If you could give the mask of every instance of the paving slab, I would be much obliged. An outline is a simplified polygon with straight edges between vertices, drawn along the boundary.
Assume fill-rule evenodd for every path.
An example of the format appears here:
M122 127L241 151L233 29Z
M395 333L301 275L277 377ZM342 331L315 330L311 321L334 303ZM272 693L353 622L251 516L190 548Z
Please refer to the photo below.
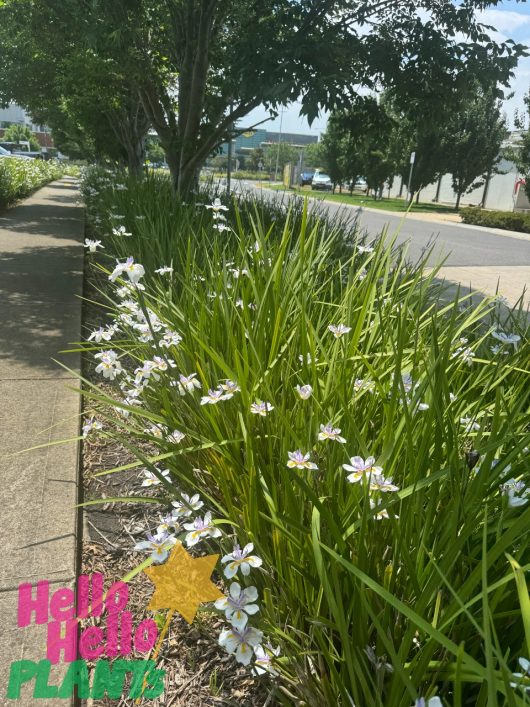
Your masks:
M3 501L0 525L7 562L0 564L0 589L16 588L20 582L52 578L58 575L62 578L72 578L75 572L77 480L78 454L77 442L42 447L30 452L21 452L28 448L79 436L80 395L66 389L64 379L0 381L0 402L3 420L0 426L0 448L7 456L0 463L3 481L2 488L7 497Z
M443 267L439 270L438 278L458 284L470 291L476 291L489 296L499 294L506 298L512 307L519 303L521 298L525 309L530 303L530 265L522 265L520 266L461 266Z
M31 626L23 630L17 627L18 587L20 583L48 579L55 587L72 585L77 573L78 527L78 469L80 414L80 396L72 389L78 387L79 355L58 353L81 339L81 303L83 267L84 212L77 202L78 191L74 180L62 180L46 187L0 217L0 451L1 499L0 532L4 546L4 561L0 566L0 704L22 706L38 704L47 707L71 704L69 699L34 699L31 684L24 688L19 700L8 700L6 695L10 665L13 660L25 659L38 661L46 658L46 626ZM64 663L53 667L51 684L60 682L67 667ZM53 359L63 360L71 370L62 369ZM62 440L73 440L63 444L49 444Z

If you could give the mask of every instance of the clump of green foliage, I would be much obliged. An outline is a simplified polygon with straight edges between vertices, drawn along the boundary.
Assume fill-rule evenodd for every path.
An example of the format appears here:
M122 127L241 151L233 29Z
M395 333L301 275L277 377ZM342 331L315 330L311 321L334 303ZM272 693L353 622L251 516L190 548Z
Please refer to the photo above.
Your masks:
M88 172L84 188L92 229L105 245L98 263L112 278L101 320L111 337L82 345L89 356L109 352L115 392L90 384L85 391L87 409L96 401L103 432L122 442L138 461L103 473L139 469L128 498L93 500L140 503L153 510L153 525L187 494L199 494L216 530L193 549L223 555L251 543L264 564L236 581L257 587L259 611L249 619L282 654L273 660L276 677L263 685L278 705L404 707L435 695L451 706L525 705L525 678L515 678L519 658L530 654L530 611L524 573L530 569L528 483L529 405L527 324L512 311L500 326L498 300L486 300L477 305L439 289L435 271L408 264L405 253L383 237L368 244L353 227L309 214L302 202L288 212L273 202L243 199L211 206L213 194L183 204L175 201L168 181L155 174L141 182ZM155 480L154 493L142 493L146 469ZM210 405L210 388L232 392ZM122 388L140 386L137 396L126 401ZM183 388L182 378L193 374L199 387ZM177 523L175 538L188 543L188 533ZM307 462L289 463L298 449ZM129 267L115 264L132 255ZM363 462L368 471L351 472ZM147 456L146 442L157 452Z

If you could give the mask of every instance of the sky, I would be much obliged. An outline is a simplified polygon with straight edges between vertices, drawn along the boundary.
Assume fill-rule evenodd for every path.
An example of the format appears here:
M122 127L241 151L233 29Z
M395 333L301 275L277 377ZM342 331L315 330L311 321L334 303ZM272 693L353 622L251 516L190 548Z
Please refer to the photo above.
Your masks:
M496 28L492 36L500 42L510 38L518 42L530 46L530 1L517 2L512 0L499 3L496 7L485 10L479 13L482 22ZM530 57L520 59L510 86L515 95L504 106L510 125L512 125L515 108L524 108L523 97L530 89ZM327 116L323 115L318 118L309 126L308 121L299 116L300 104L294 103L284 109L281 121L281 128L283 132L291 132L318 135L326 129ZM264 108L257 108L248 115L244 122L244 126L250 126L270 116ZM280 116L273 120L269 120L260 127L273 131L280 131Z

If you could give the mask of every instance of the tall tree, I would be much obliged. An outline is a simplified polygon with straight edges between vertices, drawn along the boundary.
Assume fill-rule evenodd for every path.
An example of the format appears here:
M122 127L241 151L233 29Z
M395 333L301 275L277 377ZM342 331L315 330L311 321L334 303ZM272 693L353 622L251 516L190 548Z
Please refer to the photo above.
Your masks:
M325 158L322 142L315 142L317 143L312 143L303 148L302 158L304 167L316 169L323 166Z
M252 170L256 170L263 169L265 165L264 152L263 148L258 147L251 150L245 158L245 168Z
M455 210L459 209L462 195L474 188L480 187L494 170L500 159L502 144L508 134L506 119L502 112L502 105L491 91L484 92L478 88L477 94L463 104L461 108L447 124L445 145L447 170L451 173L453 189L457 195Z
M341 192L345 183L353 184L360 174L360 160L355 139L344 122L344 113L336 112L330 116L326 130L322 137L322 152L324 160L324 165L335 187L338 186Z
M144 145L149 123L136 88L120 64L110 57L99 54L88 44L90 33L82 12L72 12L76 3L68 0L63 3L35 0L7 0L0 8L0 104L13 101L25 107L39 122L46 123L52 128L56 145L74 156L90 157L101 156L125 162L132 171L140 172L143 163Z
M270 172L275 172L277 165L281 175L286 164L290 163L297 164L300 157L300 150L286 143L280 143L266 146L263 151L263 160L264 168Z
M516 111L515 118L515 127L521 131L518 139L516 143L511 145L503 150L503 156L508 159L514 162L519 172L525 179L525 191L530 200L530 91L524 96L525 109Z
M361 176L365 178L368 188L372 190L375 198L380 193L385 182L389 181L396 172L396 163L392 140L395 124L393 116L387 110L383 99L372 96L359 96L354 100L349 108L338 113L337 118L347 133L348 139L346 143L350 162L353 160L355 167L349 171L356 172L355 176Z

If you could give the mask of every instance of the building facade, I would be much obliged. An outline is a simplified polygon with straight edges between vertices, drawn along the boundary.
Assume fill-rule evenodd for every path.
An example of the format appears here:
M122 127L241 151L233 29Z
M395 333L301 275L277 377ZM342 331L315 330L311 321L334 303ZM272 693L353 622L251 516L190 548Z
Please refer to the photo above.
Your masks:
M279 144L279 143L298 148L303 148L310 144L318 142L318 136L312 135L293 133L268 131L264 129L257 128L245 131L238 135L233 142L233 150L236 158L246 156L254 149L261 148L261 149ZM227 154L228 150L228 143L224 143L221 147L221 154Z
M30 115L21 107L15 104L11 104L6 108L0 108L0 138L3 136L5 129L14 124L21 125L29 127L42 148L45 150L53 147L53 142L50 129L47 126L34 123Z

